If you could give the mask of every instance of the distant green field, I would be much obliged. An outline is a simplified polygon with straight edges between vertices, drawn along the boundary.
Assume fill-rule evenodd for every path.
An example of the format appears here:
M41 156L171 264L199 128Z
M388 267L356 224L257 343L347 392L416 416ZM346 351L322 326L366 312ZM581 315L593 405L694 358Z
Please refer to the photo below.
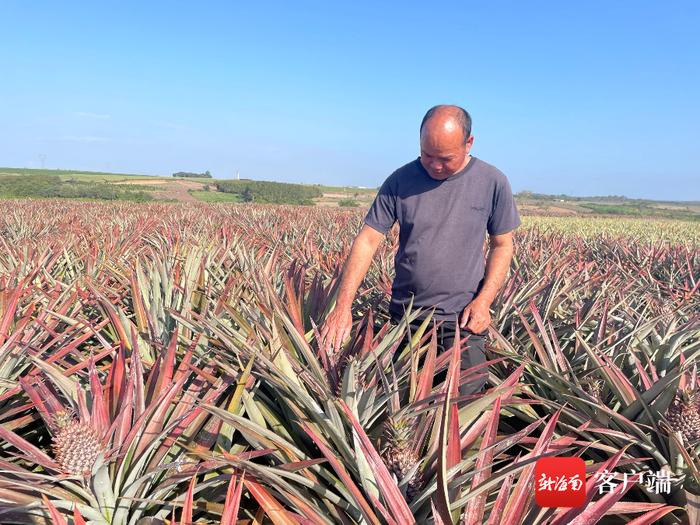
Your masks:
M58 176L63 180L73 180L87 182L97 181L111 183L127 182L137 180L154 180L171 179L167 177L146 176L142 175L102 174L93 175L89 174L80 174L70 173L68 174L62 174Z
M517 204L535 206L543 210L558 208L568 209L579 215L587 215L592 214L610 216L617 216L663 218L696 221L700 221L700 203L692 201L680 202L656 201L645 199L631 199L621 196L583 197L575 197L564 195L552 195L536 194L529 192L521 192L515 195Z
M581 206L599 214L610 215L637 216L646 217L659 217L682 220L689 220L700 221L700 215L694 212L690 209L685 209L665 207L659 207L647 204L610 204L588 203L582 203Z
M314 205L314 200L323 196L322 192L315 186L264 181L238 180L219 182L215 184L217 190L221 192L239 195L241 200L245 202L250 202L274 204L283 204Z
M321 191L324 192L334 193L339 192L347 193L351 195L356 193L362 195L366 194L369 195L377 193L377 188L360 188L348 186L339 187L316 184L308 185L317 188Z
M0 167L0 175L51 175L58 176L63 180L70 180L68 179L113 182L118 182L122 180L132 180L135 178L150 179L171 178L169 177L154 177L146 175L119 173L95 172L71 170L41 169Z
M137 186L117 184L110 184L103 181L94 179L90 181L73 178L63 179L55 174L13 174L9 175L0 173L0 198L54 198L77 199L106 200L124 200L141 202L151 200L152 196Z
M211 191L191 191L190 194L198 200L209 203L237 203L242 202L238 194L227 193Z

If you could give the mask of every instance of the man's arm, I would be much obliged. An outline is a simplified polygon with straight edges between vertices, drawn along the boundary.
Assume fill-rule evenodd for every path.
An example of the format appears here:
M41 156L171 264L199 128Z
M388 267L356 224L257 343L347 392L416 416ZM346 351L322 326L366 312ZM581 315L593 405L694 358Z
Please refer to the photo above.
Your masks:
M354 240L350 253L344 267L335 307L325 321L321 330L321 341L325 344L330 345L336 352L341 346L343 341L349 336L352 325L352 317L351 308L355 295L367 272L377 248L384 238L384 234L365 224Z
M486 263L484 282L479 293L465 309L461 316L460 323L461 328L467 327L472 333L482 333L491 322L489 309L505 280L514 252L512 231L503 234L490 236L489 250Z

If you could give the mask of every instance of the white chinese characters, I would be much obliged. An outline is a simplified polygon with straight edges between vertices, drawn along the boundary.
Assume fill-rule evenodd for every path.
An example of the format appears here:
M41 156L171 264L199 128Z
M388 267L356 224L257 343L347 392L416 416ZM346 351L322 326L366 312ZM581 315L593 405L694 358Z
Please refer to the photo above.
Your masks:
M673 479L668 471L663 470L655 472L648 471L644 472L622 473L622 491L626 490L629 483L636 483L645 485L648 489L656 494L669 494L671 491L671 484ZM600 480L598 487L599 494L612 492L620 485L619 476L605 469L601 472L597 472L594 476L596 480Z
M569 490L577 491L581 489L583 482L578 474L571 476L562 475L560 476L549 476L543 472L538 482L538 490L545 491L565 492Z

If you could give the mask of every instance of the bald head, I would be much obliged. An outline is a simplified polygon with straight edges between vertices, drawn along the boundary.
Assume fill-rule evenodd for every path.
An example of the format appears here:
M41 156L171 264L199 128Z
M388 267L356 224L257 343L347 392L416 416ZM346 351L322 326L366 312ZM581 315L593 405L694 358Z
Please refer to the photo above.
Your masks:
M471 118L465 110L457 106L441 105L432 108L427 112L421 124L420 133L421 163L431 177L440 180L446 179L464 169L470 160L469 153L474 140L471 134Z
M420 130L421 137L425 134L440 140L445 140L453 141L458 138L464 144L466 144L471 134L471 118L468 112L459 106L449 105L439 105L431 108L425 115L421 123Z

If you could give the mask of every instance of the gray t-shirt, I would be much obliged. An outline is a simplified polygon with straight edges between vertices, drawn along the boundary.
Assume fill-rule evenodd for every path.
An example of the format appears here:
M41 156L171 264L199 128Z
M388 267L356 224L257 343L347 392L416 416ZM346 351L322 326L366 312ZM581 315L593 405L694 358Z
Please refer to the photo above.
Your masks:
M503 173L493 166L473 156L463 170L442 181L432 178L422 166L419 158L401 167L388 177L381 187L363 222L385 235L395 222L400 222L399 247L394 260L396 275L393 283L390 310L393 318L401 317L413 294L413 308L420 307L426 310L418 317L423 317L435 306L434 319L453 320L477 294L483 282L485 268L484 245L486 234L495 235L509 232L521 224L509 182Z

